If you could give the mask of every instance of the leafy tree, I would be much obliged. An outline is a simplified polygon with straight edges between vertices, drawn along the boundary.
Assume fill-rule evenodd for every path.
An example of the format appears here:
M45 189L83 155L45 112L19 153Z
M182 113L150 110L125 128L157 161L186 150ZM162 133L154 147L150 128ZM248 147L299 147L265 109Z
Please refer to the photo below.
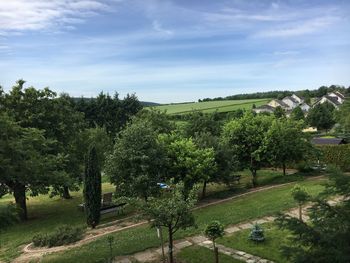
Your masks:
M276 118L281 118L286 117L286 114L283 108L279 106L278 106L275 108L274 115Z
M307 123L311 126L315 127L318 129L322 129L329 130L335 123L333 116L332 110L331 109L333 106L328 103L324 103L322 104L318 104L311 109L310 110L306 119Z
M148 122L156 132L161 133L169 133L174 130L175 130L175 123L172 121L170 121L168 116L166 113L159 110L153 109L145 109L141 110L136 114L134 118L142 120Z
M302 206L309 200L310 196L304 187L303 187L299 185L295 185L292 190L292 196L294 200L298 203L299 207L299 220L302 221Z
M0 184L6 186L14 195L16 204L20 211L20 217L23 221L27 219L26 191L30 191L33 196L43 193L49 192L49 186L64 177L64 173L59 171L60 164L64 159L64 157L50 154L54 141L45 139L44 135L44 131L32 128L22 128L10 117L6 114L0 113Z
M350 135L350 100L347 100L340 106L339 111L336 112L336 118L340 125L340 130L346 134Z
M189 137L195 137L197 133L210 133L211 135L215 136L219 135L220 131L220 127L216 118L216 114L205 114L201 112L197 111L193 111L193 112L189 114L187 118L188 120L187 124L185 128L185 134Z
M157 195L159 192L159 188L157 185L164 177L163 173L164 165L164 152L157 140L158 134L154 131L149 123L145 121L137 121L127 125L125 129L120 132L116 140L113 151L107 159L105 170L111 181L111 182L117 186L117 193L122 196L135 197L141 197L147 200L149 196Z
M255 116L249 113L243 116L243 118L231 121L225 124L222 136L222 142L230 148L241 168L247 168L251 171L252 177L252 182L253 186L257 186L257 171L264 163L266 161L263 152L263 141L266 133L271 124L271 119L269 116L259 115Z
M218 221L213 221L207 225L205 231L205 236L209 238L213 243L215 258L215 262L217 263L219 262L218 249L216 246L215 241L218 238L223 237L225 233L224 230L224 226Z
M305 118L304 113L299 105L298 107L294 108L291 113L291 119L297 121L304 120Z
M209 176L216 170L214 151L212 148L207 148L201 149L197 146L195 144L192 139L183 138L176 135L175 133L171 135L165 135L160 138L167 155L167 177L174 179L176 183L183 182L184 184L185 195L192 189L195 184L201 182L205 184L209 180Z
M302 131L302 123L293 121L288 119L277 119L273 121L271 126L267 132L263 142L264 142L264 151L269 162L274 165L281 166L283 169L283 174L286 175L286 164L303 160L304 157L311 148L311 144L309 142L305 137L305 135Z
M101 198L101 175L96 148L92 146L89 150L86 160L84 184L84 191L85 211L87 219L87 224L93 228L94 228L98 225L100 220Z
M194 226L195 222L194 218L192 214L191 210L194 206L196 202L196 189L192 189L187 196L184 196L184 187L182 183L175 185L175 186L170 193L162 198L150 198L149 202L141 206L141 208L145 216L151 223L152 227L165 227L168 232L168 244L169 262L172 263L174 262L173 253L173 237L176 232L180 229L185 229L189 227Z
M350 177L343 174L337 170L332 169L329 173L330 180L327 185L326 190L313 200L313 205L308 209L310 220L309 224L296 218L286 215L282 215L278 218L277 222L280 227L284 229L288 229L292 234L291 241L288 247L283 247L283 254L292 262L300 263L305 262L317 263L336 262L342 263L349 262L350 258L349 240L350 234ZM339 200L336 204L332 204L327 201L328 194L340 196Z

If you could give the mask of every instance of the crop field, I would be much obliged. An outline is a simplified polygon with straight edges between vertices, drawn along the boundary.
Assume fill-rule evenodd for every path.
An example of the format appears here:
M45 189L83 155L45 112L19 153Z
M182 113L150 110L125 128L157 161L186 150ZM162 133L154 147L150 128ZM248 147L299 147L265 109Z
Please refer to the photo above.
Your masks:
M271 99L251 99L247 100L227 100L219 101L197 102L177 104L171 104L152 107L153 108L163 111L165 110L168 114L181 114L188 113L192 111L201 111L205 113L209 113L217 111L220 112L228 112L233 111L239 109L251 109L254 103L257 107L258 106L266 104Z

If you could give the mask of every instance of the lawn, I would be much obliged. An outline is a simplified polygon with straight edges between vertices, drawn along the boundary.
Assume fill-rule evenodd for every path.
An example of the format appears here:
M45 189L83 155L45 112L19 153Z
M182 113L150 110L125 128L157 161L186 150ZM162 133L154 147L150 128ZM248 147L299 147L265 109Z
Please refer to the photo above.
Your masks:
M248 239L248 236L250 232L250 229L243 230L235 233L233 235L224 237L218 240L217 242L225 246L247 252L254 255L277 262L290 262L285 258L284 258L280 250L281 246L288 246L289 240L288 241L289 232L286 230L281 230L276 226L272 223L262 224L264 231L265 237L265 241L261 243L256 243Z
M167 114L181 114L190 112L194 110L198 111L202 111L206 113L210 113L215 111L222 112L228 112L239 109L251 109L253 104L259 106L267 103L270 99L252 99L248 100L229 100L217 101L201 102L197 102L177 104L161 105L162 106L151 107L162 111L166 110Z
M176 239L203 233L206 224L212 220L219 220L225 225L233 224L277 213L296 206L296 204L291 197L290 192L294 184L272 189L265 191L253 193L247 195L224 203L196 210L194 213L198 227L180 231L176 235ZM112 234L115 239L115 244L113 248L113 253L117 256L130 254L150 248L159 246L159 241L156 235L156 231L146 226L139 227ZM107 257L109 252L106 237L100 239L85 245L77 249L72 249L63 253L52 254L44 257L43 262L76 262L77 257L82 262L97 262ZM323 187L320 181L305 181L300 183L306 187L311 194L315 194L321 191Z
M210 262L214 262L214 252L206 248L198 246L191 246L186 248L185 248L179 252L176 256L176 259L181 263L199 263ZM222 263L240 263L243 262L228 256L220 253L219 256L219 262Z

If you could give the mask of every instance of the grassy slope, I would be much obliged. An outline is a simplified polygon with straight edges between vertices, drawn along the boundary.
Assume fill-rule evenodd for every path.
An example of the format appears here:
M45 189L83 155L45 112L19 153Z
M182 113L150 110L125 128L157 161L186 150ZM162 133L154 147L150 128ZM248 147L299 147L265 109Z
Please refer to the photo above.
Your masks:
M284 187L268 190L270 191L253 193L246 196L217 205L197 210L195 212L197 228L192 228L180 231L176 234L176 238L181 238L192 235L202 233L207 223L212 220L220 220L224 225L233 224L276 213L287 209L296 206L290 195L290 191L293 185L283 186ZM113 248L114 255L124 255L131 254L148 248L160 246L156 235L156 231L147 226L143 226L113 234L116 242ZM43 262L76 262L77 257L81 262L96 262L107 258L109 251L106 237L100 239L83 246L78 249L74 249L61 253L49 255L44 258ZM306 181L301 183L306 187L311 194L315 194L321 191L323 188L319 181Z
M154 108L162 111L166 110L168 114L177 114L190 112L193 110L199 110L207 113L216 111L217 110L220 112L227 112L232 111L238 109L250 109L254 103L257 107L258 106L265 104L270 100L268 99L254 99L250 100L231 100L217 101L201 102L178 104L174 104L158 106L154 107Z
M198 246L192 246L190 247L185 248L178 253L176 257L182 263L197 263L210 262L214 262L214 252L206 248ZM219 262L222 263L240 263L241 261L235 259L229 256L223 254L219 254Z
M264 230L265 237L265 241L261 243L256 243L248 239L250 231L249 229L240 231L235 233L231 236L228 236L220 239L219 238L217 242L228 247L235 248L263 258L272 260L276 262L288 262L288 260L283 257L280 248L283 246L288 246L288 231L278 229L272 222L267 224L263 224L262 226Z

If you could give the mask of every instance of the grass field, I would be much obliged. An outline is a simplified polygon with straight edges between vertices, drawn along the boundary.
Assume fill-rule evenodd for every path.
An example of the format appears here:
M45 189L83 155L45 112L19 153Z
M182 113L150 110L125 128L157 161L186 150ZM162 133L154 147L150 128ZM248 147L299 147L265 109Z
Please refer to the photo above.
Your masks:
M163 111L165 110L168 114L179 114L188 113L194 110L197 111L201 111L205 113L209 113L217 111L220 112L228 112L239 109L251 109L253 104L259 106L267 103L270 99L251 99L249 100L227 100L219 101L199 102L176 104L163 105L154 107L153 108Z
M256 218L274 214L297 205L290 195L293 184L265 191L253 193L227 202L197 210L194 212L196 220L197 226L177 232L175 238L178 239L197 234L203 233L206 224L212 220L220 220L225 226ZM113 254L117 256L130 254L150 248L159 246L159 241L156 234L156 231L148 226L139 227L112 234L115 238L115 242L113 248ZM104 237L85 245L77 249L72 249L62 253L53 254L45 256L42 262L74 262L78 259L82 262L102 262L107 259L109 253L107 237ZM306 187L311 194L315 194L321 191L323 188L320 181L305 181L300 183Z

